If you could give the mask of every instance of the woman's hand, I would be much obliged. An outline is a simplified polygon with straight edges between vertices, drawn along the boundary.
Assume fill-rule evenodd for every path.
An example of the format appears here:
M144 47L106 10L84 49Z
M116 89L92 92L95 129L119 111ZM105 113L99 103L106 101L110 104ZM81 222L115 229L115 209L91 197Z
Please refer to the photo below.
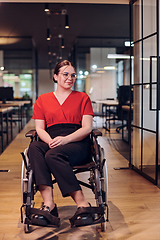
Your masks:
M49 147L52 148L62 145L64 145L71 142L75 142L80 141L89 135L92 130L92 126L93 118L91 115L84 115L82 118L82 128L80 128L74 132L66 136L58 136L53 139L49 141L48 142Z
M67 138L68 137L62 136L58 136L54 138L55 139L50 140L48 144L50 148L54 148L58 146L64 145L68 143Z

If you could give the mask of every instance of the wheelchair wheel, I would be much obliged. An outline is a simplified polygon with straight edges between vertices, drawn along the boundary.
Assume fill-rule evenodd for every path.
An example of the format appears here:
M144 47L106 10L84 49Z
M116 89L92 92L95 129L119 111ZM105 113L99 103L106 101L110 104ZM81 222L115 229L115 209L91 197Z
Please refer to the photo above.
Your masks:
M28 183L27 170L25 166L24 161L22 161L21 177L21 194L22 204L25 204L26 202L27 193ZM26 148L24 152L24 155L26 159L27 164L28 164L28 160L29 161L27 156L27 152L28 148Z
M106 220L105 207L103 203L102 194L101 184L100 179L101 181L100 175L100 171L99 173L98 169L95 169L94 173L95 175L95 193L96 203L97 207L103 206L104 210L104 212L103 216L100 217L103 219L103 222L101 222L101 231L105 232L106 228Z
M102 167L100 175L101 175L100 177L101 185L102 197L103 203L105 214L104 213L105 222L101 223L101 230L104 231L106 230L106 221L108 221L108 177L107 164L105 156L104 149L100 147L101 164Z
M30 216L27 216L27 209L30 208L34 207L34 193L33 178L33 172L34 171L30 170L28 176L28 180L27 195L25 210L24 217L24 231L25 233L29 233L29 225L28 221L30 218Z
M34 207L34 191L33 176L33 172L31 169L29 172L28 181L27 196L27 203L26 201L27 207Z
M104 150L105 149L101 148L101 156L102 160L101 162L102 166L101 177L101 182L102 196L104 205L108 205L108 176L107 165L107 161L105 157Z

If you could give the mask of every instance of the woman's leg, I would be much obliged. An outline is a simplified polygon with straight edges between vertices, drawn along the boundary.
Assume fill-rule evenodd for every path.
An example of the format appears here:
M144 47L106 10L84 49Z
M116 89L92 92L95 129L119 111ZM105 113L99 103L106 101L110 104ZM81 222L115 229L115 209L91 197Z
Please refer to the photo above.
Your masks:
M81 187L80 187L75 175L69 162L68 161L68 157L64 155L63 155L57 151L57 154L55 149L50 149L46 154L46 160L50 170L54 176L57 182L61 192L63 196L64 197L69 195L69 193L76 191L81 190Z
M40 192L42 196L44 203L44 205L49 206L51 210L54 208L53 194L52 183L51 174L47 164L46 165L45 155L49 148L48 145L42 142L35 141L30 144L28 152L28 156L30 161L31 167L33 171L36 185L37 185Z
M34 141L29 145L28 154L29 159L31 167L31 168L33 171L34 179L37 186L40 185L45 185L53 187L52 186L52 182L50 169L49 169L45 159L45 155L46 153L49 149L48 144L38 141Z
M84 164L88 155L87 151L85 151L85 147L83 143L72 143L66 145L51 149L47 152L45 158L50 170L53 174L56 179L60 189L64 197L70 195L73 199L79 208L81 206L87 207L89 206L84 196L81 188L73 171L72 165L73 166Z
M77 190L79 191L76 191L69 193L71 197L72 197L75 202L77 206L77 208L80 207L89 207L90 206L86 199L85 198L84 194L83 194L82 190Z
M43 199L44 203L44 205L48 206L48 208L49 206L51 211L55 206L55 205L53 197L53 191L52 187L44 185L39 185L38 188L39 186L39 190Z

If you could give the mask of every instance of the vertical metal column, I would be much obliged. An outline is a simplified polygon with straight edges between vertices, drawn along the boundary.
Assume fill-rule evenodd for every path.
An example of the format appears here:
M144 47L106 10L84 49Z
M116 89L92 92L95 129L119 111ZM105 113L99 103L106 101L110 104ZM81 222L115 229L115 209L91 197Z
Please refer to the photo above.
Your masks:
M159 86L160 88L159 75L159 60L160 62L159 57L159 0L157 0L156 4L158 5L156 6L157 12L157 108L156 115L157 113L156 128L156 170L155 168L156 174L155 172L156 178L156 186L158 183L158 159L159 153L158 149L159 141L159 110L160 106L159 102L160 98L159 93L160 95Z

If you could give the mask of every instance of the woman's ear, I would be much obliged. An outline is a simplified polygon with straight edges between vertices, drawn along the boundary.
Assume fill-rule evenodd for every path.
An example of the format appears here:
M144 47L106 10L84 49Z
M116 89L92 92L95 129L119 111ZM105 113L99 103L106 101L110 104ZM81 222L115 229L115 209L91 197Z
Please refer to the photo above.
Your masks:
M54 80L57 81L58 77L58 75L54 74Z

